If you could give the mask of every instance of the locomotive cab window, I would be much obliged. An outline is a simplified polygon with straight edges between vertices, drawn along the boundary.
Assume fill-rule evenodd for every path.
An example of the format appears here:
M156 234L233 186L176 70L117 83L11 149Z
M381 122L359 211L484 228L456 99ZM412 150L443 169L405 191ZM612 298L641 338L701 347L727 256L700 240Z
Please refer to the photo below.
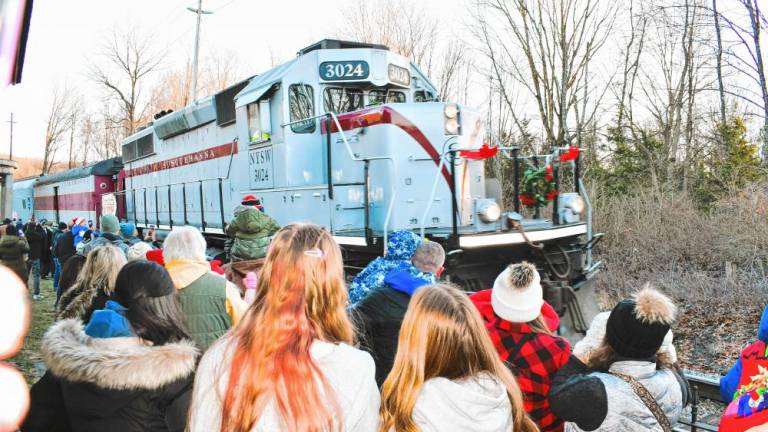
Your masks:
M294 84L289 86L289 100L290 122L294 122L314 116L314 102L313 89L310 85L302 84ZM316 126L315 119L311 119L291 124L291 130L295 133L314 133Z
M406 102L406 96L404 92L399 91L375 90L371 90L368 94L368 105L377 105L387 103L402 103Z
M414 102L431 102L436 100L435 96L431 92L422 90L414 92Z
M360 109L363 105L363 96L362 89L335 87L333 88L326 88L324 92L324 106L325 112L342 113L350 112Z
M263 127L265 122L269 122L269 116L268 109L264 113L264 108L262 104L258 102L248 104L246 107L247 113L247 120L249 135L249 139L250 143L258 143L266 141L270 139L270 134L267 127ZM269 102L265 100L267 108Z

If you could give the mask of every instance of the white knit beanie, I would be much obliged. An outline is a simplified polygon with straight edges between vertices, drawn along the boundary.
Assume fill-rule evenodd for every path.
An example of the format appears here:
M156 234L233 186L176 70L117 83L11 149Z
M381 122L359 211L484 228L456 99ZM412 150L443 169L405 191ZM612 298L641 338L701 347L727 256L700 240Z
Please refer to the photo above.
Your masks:
M533 265L527 262L508 266L496 279L492 291L491 302L494 312L504 320L515 323L526 323L534 320L540 315L543 304L543 294L539 274Z

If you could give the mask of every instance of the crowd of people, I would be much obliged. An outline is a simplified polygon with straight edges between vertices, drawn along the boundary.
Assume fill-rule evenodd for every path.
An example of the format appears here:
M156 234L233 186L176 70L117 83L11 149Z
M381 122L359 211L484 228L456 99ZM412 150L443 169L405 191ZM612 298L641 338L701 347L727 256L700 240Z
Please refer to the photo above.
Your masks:
M677 310L671 299L648 285L595 318L585 338L573 346L557 333L560 317L544 299L541 277L536 267L526 262L509 264L497 277L492 287L469 295L456 285L439 281L446 256L441 245L404 230L390 235L384 256L373 261L347 286L340 248L326 229L310 224L291 224L280 228L247 196L230 229L233 260L222 267L206 258L206 240L195 227L181 227L170 231L159 250L154 239L141 240L131 224L120 224L114 216L101 216L98 234L88 242L79 217L51 240L57 289L56 321L43 337L41 352L48 370L31 389L31 408L21 428L23 432L48 431L425 431L672 431L691 396L688 384L678 366L671 333ZM31 234L39 231L31 221L22 236L14 224L5 225L0 250L2 262L26 280L25 252L35 268ZM724 395L739 397L757 365L742 359L724 386ZM760 342L743 359L766 356L765 342ZM255 297L246 302L244 280L255 283Z

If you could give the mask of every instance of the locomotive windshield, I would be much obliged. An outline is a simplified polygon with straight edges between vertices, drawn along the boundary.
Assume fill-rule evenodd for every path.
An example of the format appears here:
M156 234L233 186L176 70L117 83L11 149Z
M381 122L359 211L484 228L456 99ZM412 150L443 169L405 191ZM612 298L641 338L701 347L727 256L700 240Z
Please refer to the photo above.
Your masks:
M363 94L362 90L356 88L338 87L330 87L325 89L324 94L324 106L325 112L344 113L354 111L363 107Z
M400 91L381 89L371 90L368 95L368 105L377 105L387 103L402 103L406 102L406 96L404 92Z
M309 118L314 116L313 88L309 85L303 84L294 84L289 86L289 102L290 122L298 122L290 124L291 130L295 133L313 133L315 130L315 121L312 119L300 122L296 121Z
M437 99L434 94L428 91L420 90L421 91L416 91L414 94L414 102L429 102L436 101Z

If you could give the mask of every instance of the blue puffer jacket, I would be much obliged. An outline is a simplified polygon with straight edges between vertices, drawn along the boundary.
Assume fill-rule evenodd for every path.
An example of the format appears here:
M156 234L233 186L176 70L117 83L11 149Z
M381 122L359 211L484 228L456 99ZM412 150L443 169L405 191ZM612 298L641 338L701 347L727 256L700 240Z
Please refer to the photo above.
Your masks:
M729 402L732 400L741 380L742 368L741 355L740 355L736 362L725 376L720 379L720 393L724 401ZM759 326L758 333L758 339L763 342L768 343L768 307L767 305L763 312Z
M409 271L413 277L423 280L427 283L435 283L436 279L433 274L420 272L411 264L411 259L421 242L421 238L412 231L400 230L392 233L388 238L385 256L379 257L372 261L357 275L349 287L350 302L354 304L361 300L367 293L373 289L384 286L384 278L393 271Z
M73 243L76 248L78 246L77 245L83 241L84 236L85 232L89 229L87 226L81 225L74 225L71 230L73 237Z

